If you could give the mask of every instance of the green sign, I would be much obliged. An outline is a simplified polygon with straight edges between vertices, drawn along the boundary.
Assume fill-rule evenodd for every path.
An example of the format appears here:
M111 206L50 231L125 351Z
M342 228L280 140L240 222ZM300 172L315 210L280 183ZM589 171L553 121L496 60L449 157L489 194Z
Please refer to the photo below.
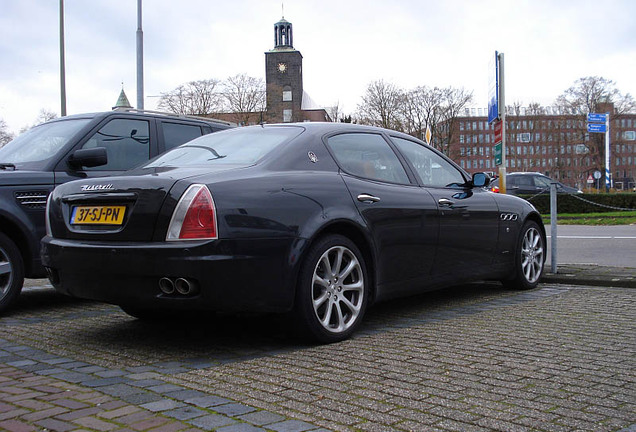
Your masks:
M494 151L495 165L498 166L502 164L502 144L501 142L494 144Z

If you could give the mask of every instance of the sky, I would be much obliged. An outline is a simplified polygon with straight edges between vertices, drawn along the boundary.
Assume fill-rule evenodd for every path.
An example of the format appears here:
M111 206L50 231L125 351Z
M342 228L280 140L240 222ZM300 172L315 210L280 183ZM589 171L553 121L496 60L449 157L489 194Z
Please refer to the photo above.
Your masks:
M473 107L487 107L489 69L496 51L504 53L506 104L536 102L547 106L581 77L598 76L613 80L618 90L636 97L636 0L399 0L385 1L351 0L248 0L219 1L201 0L143 0L144 108L155 109L160 95L190 81L215 78L220 80L242 73L265 80L265 52L274 48L274 25L282 16L293 25L294 48L303 54L303 87L317 105L326 107L338 104L345 114L354 113L370 82L381 79L407 90L418 86L463 88L474 93ZM123 87L132 105L136 105L136 54L137 0L64 0L67 114L111 110ZM42 109L60 114L59 0L0 0L0 115L12 133L35 123Z

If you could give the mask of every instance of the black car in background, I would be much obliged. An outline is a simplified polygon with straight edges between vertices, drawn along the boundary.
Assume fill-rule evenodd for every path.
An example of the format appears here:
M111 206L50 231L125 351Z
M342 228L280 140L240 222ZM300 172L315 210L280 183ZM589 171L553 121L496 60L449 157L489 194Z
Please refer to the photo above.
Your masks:
M408 135L384 129L340 123L301 123L238 128L207 135L168 152L137 169L115 177L70 182L56 188L49 198L47 217L48 233L42 242L42 256L53 286L63 294L115 304L137 318L167 317L175 311L270 312L292 312L300 329L317 341L330 342L346 339L356 329L370 303L472 280L496 279L515 289L535 288L544 268L546 236L540 216L531 204L517 197L495 194L485 189L490 179L483 172L470 176L441 153Z
M557 193L580 193L583 192L573 187L567 186L542 174L535 172L516 172L506 174L506 190L508 194L519 195L527 194L528 195L532 195L545 192L549 193L551 183L556 182Z
M133 110L117 110L108 112L76 115L59 118L34 127L0 148L0 311L6 309L18 296L23 284L24 277L45 277L45 272L40 261L39 246L45 231L44 215L47 197L54 187L71 180L106 176L116 174L145 162L156 155L190 140L215 131L230 128L230 123L207 119L202 119Z

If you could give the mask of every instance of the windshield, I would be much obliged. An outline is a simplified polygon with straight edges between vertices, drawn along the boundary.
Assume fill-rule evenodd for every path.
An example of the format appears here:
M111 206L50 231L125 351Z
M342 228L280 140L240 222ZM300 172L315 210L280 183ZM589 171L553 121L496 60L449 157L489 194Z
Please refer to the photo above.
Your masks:
M60 151L77 132L88 123L92 119L71 119L67 120L47 123L34 127L19 136L0 149L0 164L12 164L19 168L38 169L42 169L49 160Z
M150 168L170 166L175 167L181 167L199 165L221 164L230 165L252 165L280 144L299 135L304 130L299 127L267 127L255 126L227 130L206 135L189 142L168 152L149 162L145 167Z

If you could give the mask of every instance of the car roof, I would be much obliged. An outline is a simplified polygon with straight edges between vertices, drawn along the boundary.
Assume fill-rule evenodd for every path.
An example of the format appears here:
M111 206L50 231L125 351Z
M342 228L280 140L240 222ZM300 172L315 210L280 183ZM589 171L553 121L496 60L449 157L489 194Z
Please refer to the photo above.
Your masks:
M70 119L78 119L105 118L111 116L117 115L154 118L160 118L176 120L187 120L211 124L222 127L231 127L236 126L230 122L216 119L198 116L184 115L147 110L127 109L117 109L110 111L75 114L56 118L50 122L63 121Z
M394 136L398 136L407 139L415 140L421 143L425 143L417 138L402 132L374 126L356 124L354 123L326 122L297 122L295 123L276 123L264 124L261 126L268 127L293 126L305 128L308 132L319 134L321 133L338 132L371 132L388 134Z

